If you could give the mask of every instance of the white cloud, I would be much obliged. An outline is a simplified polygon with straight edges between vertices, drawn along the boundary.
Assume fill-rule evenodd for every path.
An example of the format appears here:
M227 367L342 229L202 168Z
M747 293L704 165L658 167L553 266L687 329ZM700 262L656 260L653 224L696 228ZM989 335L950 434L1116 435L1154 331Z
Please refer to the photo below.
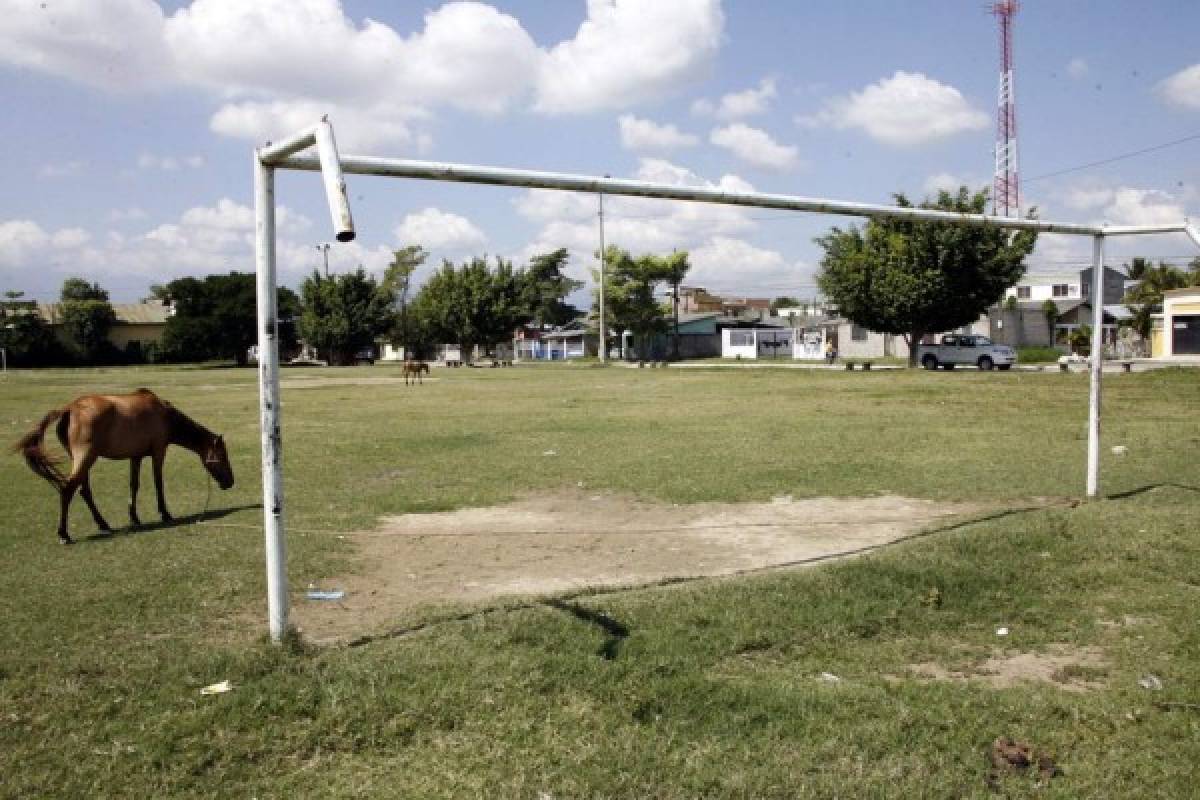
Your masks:
M1087 210L1102 207L1112 201L1114 194L1112 188L1076 188L1067 192L1064 202L1067 207L1077 210Z
M1179 71L1159 84L1158 89L1159 94L1165 101L1174 106L1186 109L1200 110L1200 63Z
M548 113L578 113L610 108L627 108L671 92L706 71L720 46L725 21L718 0L588 0L586 20L579 27L574 38L554 46L541 62L534 109Z
M763 168L780 171L793 169L799 165L798 151L795 146L778 144L767 132L739 123L735 123L725 127L714 129L710 135L710 141L714 144L729 150L737 157L753 165Z
M109 221L117 223L122 222L127 222L140 221L147 218L147 213L141 208L135 206L126 208L114 209L109 212Z
M771 78L764 78L757 87L723 95L716 105L707 99L700 99L693 102L691 109L693 114L702 115L713 115L723 120L730 120L763 113L769 108L770 101L776 97L777 93L775 80Z
M482 247L486 242L486 235L468 219L454 213L442 211L436 208L429 207L420 211L406 215L395 229L394 234L398 242L404 245L417 244L431 251L468 252Z
M618 122L622 146L631 150L651 150L666 151L679 148L693 146L699 142L698 137L681 132L675 125L670 124L660 125L650 120L638 118L630 114L619 116Z
M942 191L954 192L969 182L951 173L941 172L930 176L926 179L923 185L924 192L932 195Z
M829 126L839 129L858 128L877 141L896 146L912 146L963 133L987 128L990 119L987 114L973 108L957 89L920 74L897 71L892 77L883 79L847 96L828 100L824 109L814 116L797 118L798 123L809 126Z
M143 153L138 156L137 165L139 169L148 170L176 171L184 167L196 169L203 167L206 159L198 155L185 156L181 157L157 155L149 153Z
M605 241L634 253L694 250L715 237L734 238L757 227L747 209L713 204L615 196L605 196ZM520 215L541 225L534 238L513 256L521 264L534 254L566 246L573 254L567 271L572 277L590 281L598 243L597 198L593 195L530 189L513 203ZM686 168L662 159L643 158L634 179L674 185L715 188L730 192L753 192L755 187L737 175L724 175L717 181L707 180Z
M45 178L53 178L72 177L78 175L82 172L84 166L84 162L78 160L68 161L68 162L44 164L39 171L39 176Z
M0 5L0 61L112 90L133 90L172 82L175 76L163 38L164 17L161 8L151 0L54 0L48 3L29 0L4 0Z
M1111 200L1104 208L1105 221L1112 224L1129 225L1149 225L1179 223L1186 217L1187 213L1182 204L1170 194L1162 191L1123 187L1114 190Z
M57 258L57 252L82 247L92 239L89 233L79 228L66 228L48 231L35 221L20 219L0 222L0 270L17 272L23 269L44 269L44 260Z
M265 102L250 101L224 105L210 119L210 127L214 132L259 143L280 138L309 126L326 114L336 123L336 134L340 151L359 154L368 153L384 147L424 153L431 145L431 136L415 129L412 123L424 115L420 110L405 108L398 104L382 103L369 107L345 106L310 100L286 100Z
M789 278L795 279L795 271L790 269L784 257L777 251L761 248L742 240L725 236L715 236L689 252L689 260L692 266L687 277L688 283L695 283L711 288L736 288L741 292L752 292L765 284L776 284Z
M1071 78L1080 79L1087 76L1089 72L1089 66L1085 59L1077 57L1070 60L1066 68L1066 72Z

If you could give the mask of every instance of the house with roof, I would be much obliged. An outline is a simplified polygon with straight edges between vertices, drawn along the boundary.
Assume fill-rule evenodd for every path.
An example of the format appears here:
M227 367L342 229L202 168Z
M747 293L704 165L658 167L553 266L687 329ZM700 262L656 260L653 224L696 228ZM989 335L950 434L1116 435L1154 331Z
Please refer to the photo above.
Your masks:
M1173 359L1200 355L1200 287L1180 288L1163 292L1163 313L1152 315L1153 325L1151 333L1151 355L1156 358Z
M988 328L985 332L996 342L1016 347L1031 345L1067 348L1070 335L1073 331L1093 324L1092 285L1094 270L1090 266L1076 271L1031 274L1006 292L1005 301L989 309L987 316ZM1106 346L1117 347L1119 327L1131 317L1130 311L1121 303L1131 282L1124 272L1105 266L1103 277L1103 327ZM1054 306L1054 313L1047 313L1047 300Z
M108 332L107 338L116 349L139 359L150 345L160 346L166 330L167 322L174 310L164 303L155 301L129 304L116 303L112 304L116 320ZM37 313L51 329L63 344L70 344L63 326L63 303L37 303Z

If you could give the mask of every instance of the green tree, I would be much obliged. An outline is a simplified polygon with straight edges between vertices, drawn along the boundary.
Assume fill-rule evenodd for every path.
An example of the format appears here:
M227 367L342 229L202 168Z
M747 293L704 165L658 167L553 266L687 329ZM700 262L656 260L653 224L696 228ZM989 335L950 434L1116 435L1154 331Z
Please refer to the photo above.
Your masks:
M1152 326L1152 315L1162 310L1163 296L1164 291L1187 287L1191 281L1192 274L1163 262L1153 267L1148 260L1139 257L1132 260L1126 267L1127 274L1133 279L1138 280L1138 284L1126 292L1123 302L1131 313L1130 326L1144 338L1149 338Z
M458 267L448 261L429 278L413 301L413 309L429 334L443 342L455 342L462 348L464 358L468 358L477 344L489 350L510 337L515 329L531 318L523 291L524 273L515 271L511 263L497 257L494 269L490 269L485 258L476 257Z
M164 286L151 287L155 297L170 299L174 312L168 319L163 344L167 359L175 361L200 361L214 359L232 359L241 367L248 361L248 349L258 341L257 328L256 277L249 273L230 272L224 275L210 275L203 278L186 277L175 280ZM295 319L299 310L299 302L295 292L281 286L277 291L278 343L282 352L294 349L296 342Z
M1052 347L1056 345L1055 338L1055 325L1059 316L1058 306L1050 299L1045 299L1042 305L1041 309L1046 319L1048 332L1048 345Z
M563 272L569 257L567 248L560 248L554 251L534 256L523 274L521 294L531 320L539 325L559 326L566 325L576 318L578 310L564 301L566 297L583 286L583 282L569 278Z
M353 363L355 354L393 327L392 297L360 266L356 271L324 277L316 270L301 286L301 311L298 330L301 337L320 352L328 354L330 364L345 365Z
M94 300L109 302L109 293L97 283L89 283L81 278L73 277L65 280L60 293L60 302L64 303Z
M428 259L428 253L420 245L411 245L393 252L393 259L386 269L380 289L390 298L394 314L394 323L387 336L393 344L402 346L405 350L406 357L413 355L421 356L432 342L426 325L420 314L411 308L410 296L413 276L416 271Z
M1024 260L1034 248L1037 233L1027 231L1012 232L999 228L891 218L870 219L863 230L853 226L846 230L835 228L815 241L825 250L818 281L821 290L846 318L873 331L904 335L910 347L909 365L915 367L916 347L924 335L972 323L1024 274ZM935 201L925 201L920 207L964 213L984 214L987 201L986 190L973 194L964 186L955 195L942 190ZM904 194L894 195L897 206L912 206Z
M659 258L660 272L661 277L671 288L673 322L671 355L673 360L678 360L680 356L679 347L679 288L691 267L687 251L674 253L670 256Z
M607 322L619 331L628 330L632 332L639 356L643 360L652 355L649 350L653 336L667 331L664 309L655 297L656 288L670 277L667 259L648 254L635 258L614 244L605 250L606 277L604 294ZM594 308L598 309L599 289L595 293Z
M48 324L39 316L36 302L23 300L24 292L8 290L4 292L5 299L0 302L0 347L5 349L7 363L11 366L29 367L48 366L64 362L65 352Z
M91 284L80 278L69 278L64 281L60 294L63 331L76 357L86 363L91 363L114 359L115 351L108 339L108 333L116 322L115 312L109 301L109 293L96 283Z

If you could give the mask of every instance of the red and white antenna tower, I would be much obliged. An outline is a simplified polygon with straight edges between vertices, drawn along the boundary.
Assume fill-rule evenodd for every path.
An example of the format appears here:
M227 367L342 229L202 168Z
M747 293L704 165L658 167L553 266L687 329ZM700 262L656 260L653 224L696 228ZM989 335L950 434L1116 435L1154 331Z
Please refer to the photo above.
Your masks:
M999 21L1001 59L995 151L994 189L993 193L994 213L999 216L1011 217L1020 216L1019 201L1016 117L1013 78L1012 35L1013 17L1018 10L1019 0L997 0L988 9Z

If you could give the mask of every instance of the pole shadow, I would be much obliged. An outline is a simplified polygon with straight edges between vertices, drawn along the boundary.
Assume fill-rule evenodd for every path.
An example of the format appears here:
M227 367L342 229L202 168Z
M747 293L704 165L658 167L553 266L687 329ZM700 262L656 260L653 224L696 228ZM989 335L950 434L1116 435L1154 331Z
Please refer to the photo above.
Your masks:
M175 517L168 521L161 521L153 523L143 523L137 526L130 526L111 532L99 532L76 539L77 543L100 543L123 537L157 532L223 518L237 512L262 508L262 503L254 503L220 509L216 509Z

